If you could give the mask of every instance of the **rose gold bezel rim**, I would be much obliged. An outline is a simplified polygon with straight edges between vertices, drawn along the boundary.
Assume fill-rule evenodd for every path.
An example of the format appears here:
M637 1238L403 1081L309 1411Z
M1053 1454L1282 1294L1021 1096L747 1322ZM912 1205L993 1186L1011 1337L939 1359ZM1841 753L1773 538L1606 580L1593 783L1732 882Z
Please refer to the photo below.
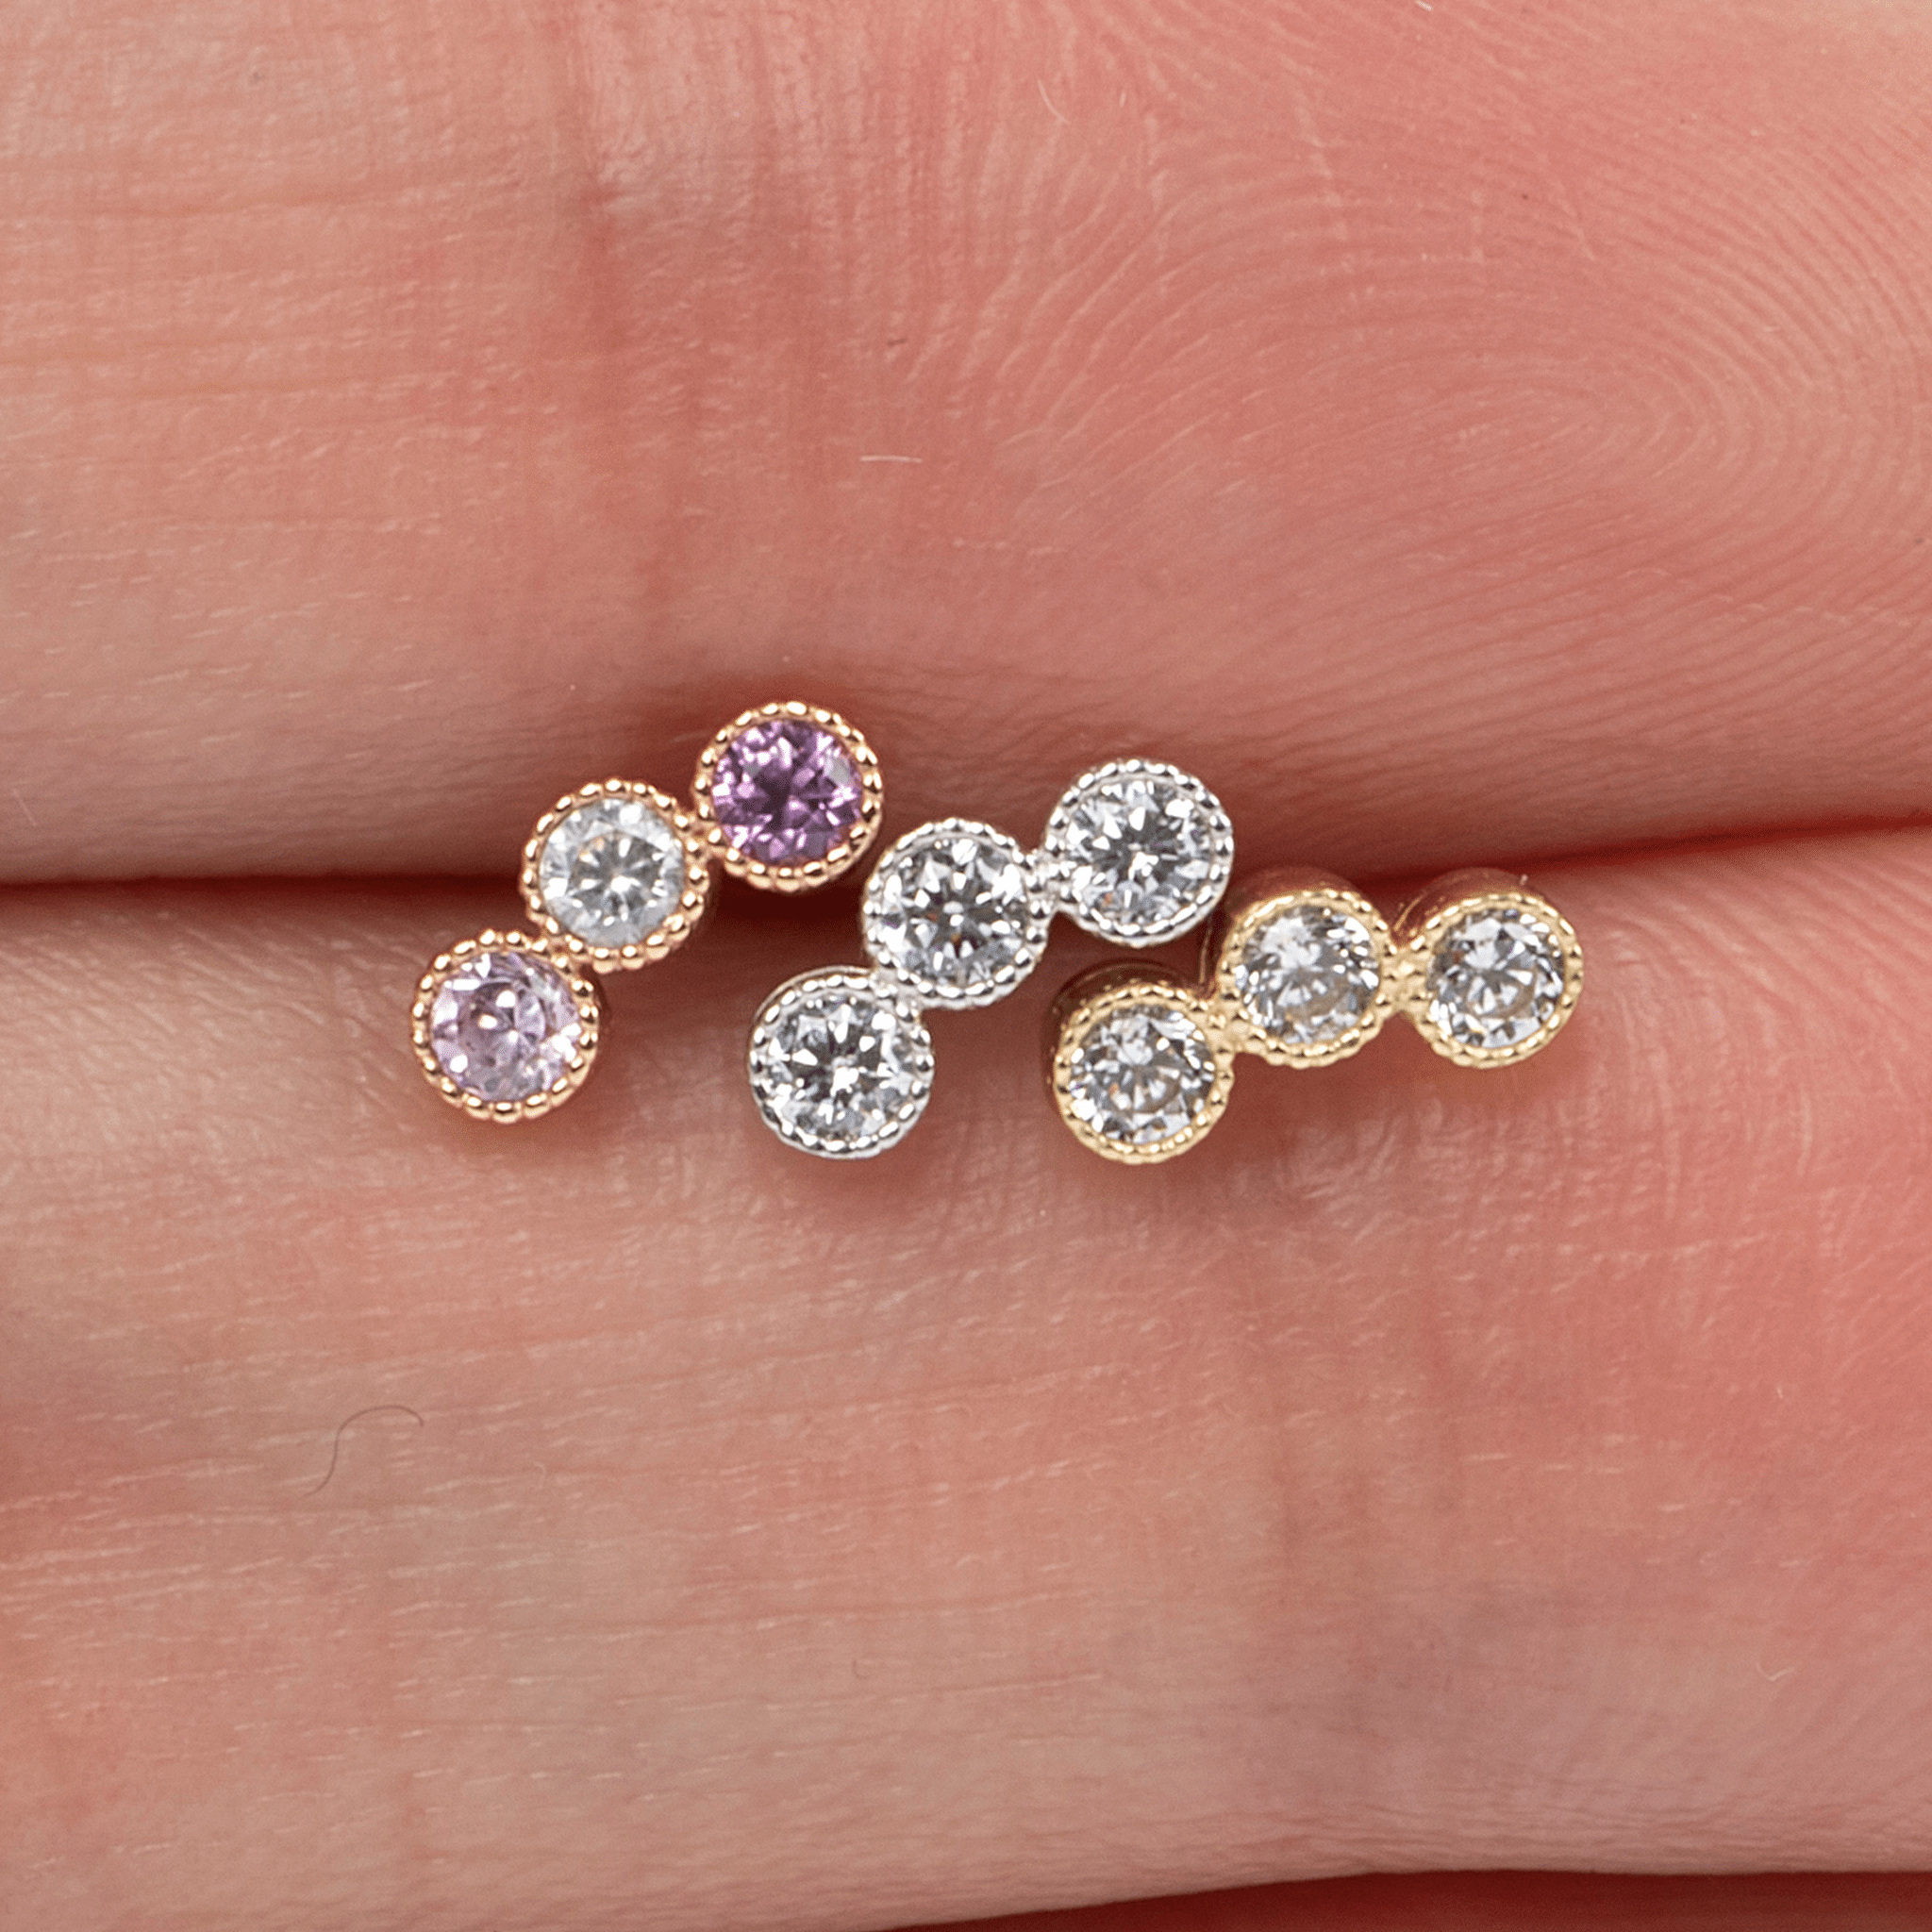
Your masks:
M1158 1164L1187 1151L1209 1133L1226 1108L1233 1083L1236 1050L1214 1002L1175 974L1143 969L1100 969L1104 978L1085 974L1065 989L1049 1020L1056 1031L1048 1075L1055 1105L1063 1123L1084 1147L1116 1163L1134 1166ZM1214 1060L1215 1077L1202 1107L1186 1128L1165 1140L1142 1145L1123 1144L1096 1132L1073 1110L1070 1087L1074 1057L1091 1030L1109 1016L1128 1008L1158 1005L1185 1013L1198 1027Z
M1514 883L1500 887L1479 887L1435 901L1436 888L1429 888L1421 903L1430 903L1426 916L1411 926L1406 917L1398 922L1397 987L1396 1003L1434 1051L1459 1066L1489 1069L1517 1063L1543 1050L1562 1029L1579 999L1583 976L1583 951L1574 927L1551 902L1525 885ZM1563 991L1553 1012L1533 1036L1508 1046L1495 1049L1472 1048L1442 1030L1428 1014L1427 974L1435 949L1449 929L1470 916L1490 909L1518 910L1546 925L1555 934L1563 961Z
M797 701L777 701L747 709L717 732L700 755L692 783L693 809L708 853L728 874L758 889L789 893L811 890L839 876L859 859L876 838L883 818L883 777L877 759L864 737L836 711ZM861 787L860 816L846 837L820 858L791 865L771 865L732 845L715 817L711 787L717 765L731 742L746 729L775 718L812 724L835 736L852 762Z
M705 841L691 812L664 792L643 782L613 778L582 787L560 799L540 818L524 848L518 885L528 915L551 947L601 973L640 968L666 958L691 937L707 908L713 880ZM568 931L549 911L541 894L540 868L542 852L552 832L574 812L587 805L610 797L628 797L645 804L672 825L682 844L686 859L685 881L677 907L658 926L639 940L618 947L598 945Z
M441 1098L469 1117L506 1125L551 1112L576 1091L590 1073L599 1042L601 1004L594 982L585 976L570 955L556 945L517 931L486 930L440 953L419 981L411 1011L411 1036L416 1058L428 1081ZM477 953L512 951L539 958L558 971L571 991L582 1028L576 1053L563 1073L550 1087L518 1101L492 1102L467 1091L443 1072L435 1055L430 1036L431 1011L437 994L450 976Z
M1222 1012L1225 1030L1237 1050L1257 1056L1272 1065L1307 1069L1330 1064L1352 1056L1372 1041L1396 1009L1396 947L1389 923L1367 898L1342 882L1323 882L1274 891L1244 905L1213 940L1208 993ZM1375 954L1378 984L1368 1012L1361 1021L1335 1039L1302 1044L1282 1041L1248 1016L1234 984L1233 972L1241 953L1256 932L1282 913L1303 905L1325 905L1358 921L1369 931Z

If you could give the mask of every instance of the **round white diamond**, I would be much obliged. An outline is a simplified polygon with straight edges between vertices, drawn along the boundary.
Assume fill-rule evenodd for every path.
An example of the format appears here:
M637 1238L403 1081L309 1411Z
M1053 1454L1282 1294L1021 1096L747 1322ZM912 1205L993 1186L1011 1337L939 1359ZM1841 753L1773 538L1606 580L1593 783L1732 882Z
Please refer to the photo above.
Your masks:
M1363 921L1335 907L1316 902L1292 906L1260 926L1250 936L1231 972L1233 986L1244 1016L1268 1037L1297 1046L1316 1045L1341 1038L1363 1023L1379 989L1380 974L1374 941Z
M615 794L582 804L567 813L548 834L537 864L537 881L545 908L564 930L589 945L616 948L638 942L660 927L677 907L686 886L687 848L675 826L651 803L638 797Z
M1073 1053L1065 1085L1073 1113L1097 1136L1126 1146L1146 1146L1172 1139L1192 1127L1209 1100L1218 1072L1212 1048L1199 1024L1185 1010L1154 1000L1111 1011L1092 1024Z
M1151 945L1177 937L1209 914L1226 886L1233 860L1233 826L1218 800L1198 780L1168 764L1125 759L1090 772L1078 778L1056 807L1047 827L1043 848L1060 864L1064 906L1075 922L1096 935L1125 944Z
M901 992L861 970L836 970L801 976L781 987L768 999L755 1022L748 1057L749 1075L759 1110L774 1131L793 1146L829 1158L864 1158L895 1144L918 1120L930 1095L933 1068L931 1040L916 1010Z
M1564 991L1564 957L1557 935L1543 920L1517 908L1491 908L1472 913L1452 926L1435 945L1426 978L1429 1018L1443 1034L1464 1047L1491 1051L1516 1046L1543 1029L1557 1012Z
M570 982L552 963L525 952L507 948L478 951L462 959L438 985L428 1014L429 1047L443 1074L465 1092L492 1103L523 1101L552 1087L579 1062L584 1025Z
M867 885L860 915L865 946L873 958L907 981L924 1004L958 1008L985 1005L1007 995L1032 971L1044 949L1053 906L1039 887L1028 857L1013 839L987 824L950 819L922 826L899 841L881 858Z

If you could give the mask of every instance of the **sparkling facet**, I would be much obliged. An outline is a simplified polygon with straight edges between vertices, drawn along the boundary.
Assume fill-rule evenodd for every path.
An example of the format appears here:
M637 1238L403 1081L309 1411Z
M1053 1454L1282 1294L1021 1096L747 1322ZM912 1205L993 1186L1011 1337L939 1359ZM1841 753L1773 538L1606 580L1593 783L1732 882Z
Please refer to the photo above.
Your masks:
M828 1156L855 1158L876 1153L894 1143L916 1122L929 1096L933 1064L929 1035L914 1009L861 972L836 972L808 976L778 990L767 1003L755 1026L748 1065L754 1092L767 1123L788 1141Z
M1124 1145L1144 1146L1169 1140L1193 1125L1209 1100L1217 1072L1213 1052L1199 1024L1185 1010L1152 1001L1112 1011L1092 1025L1073 1054L1067 1083L1069 1102L1074 1114L1098 1136Z
M862 915L866 945L874 959L908 979L927 1003L953 1007L985 1004L1008 992L1034 967L1045 941L1052 910L1037 888L1027 858L1014 840L988 825L967 821L942 821L908 834L881 858L867 888Z
M792 865L823 858L858 824L862 815L863 787L856 764L836 734L803 719L762 720L740 732L722 752L711 780L711 807L717 822L733 846L767 865Z
M636 942L656 930L676 908L686 885L687 851L674 825L645 799L615 794L578 806L559 821L547 837L537 863L539 889L546 909L565 931L591 945L614 948Z
M1232 861L1232 830L1225 813L1205 786L1171 766L1137 762L1097 771L1077 781L1056 808L1047 830L1045 848L1063 862L1067 909L1079 924L1106 937L1129 943L1150 943L1184 933L1210 911L1225 887Z
M1438 1028L1460 1045L1493 1051L1520 1044L1542 1029L1557 1012L1564 990L1564 959L1557 935L1545 922L1524 910L1510 908L1479 910L1455 924L1436 945L1427 973L1428 1015Z
M1332 906L1315 902L1291 906L1253 931L1232 969L1233 987L1246 1018L1269 1037L1295 1046L1310 1046L1336 1040L1361 1024L1373 1006L1380 979L1374 941L1364 922Z
M462 959L434 993L429 1019L430 1046L442 1072L463 1091L491 1102L522 1101L551 1087L577 1059L583 1026L570 984L556 967L526 953L505 950L480 952Z

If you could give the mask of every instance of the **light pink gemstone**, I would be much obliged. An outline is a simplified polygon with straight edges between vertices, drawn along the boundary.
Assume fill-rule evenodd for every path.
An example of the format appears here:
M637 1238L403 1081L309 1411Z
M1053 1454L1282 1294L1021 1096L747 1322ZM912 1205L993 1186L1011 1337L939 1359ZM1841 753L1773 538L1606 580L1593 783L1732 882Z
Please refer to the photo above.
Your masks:
M439 987L430 1010L430 1041L436 1058L445 1074L465 1091L490 1102L518 1102L549 1089L576 1062L583 1027L571 987L560 971L542 959L516 950L482 951L464 959Z

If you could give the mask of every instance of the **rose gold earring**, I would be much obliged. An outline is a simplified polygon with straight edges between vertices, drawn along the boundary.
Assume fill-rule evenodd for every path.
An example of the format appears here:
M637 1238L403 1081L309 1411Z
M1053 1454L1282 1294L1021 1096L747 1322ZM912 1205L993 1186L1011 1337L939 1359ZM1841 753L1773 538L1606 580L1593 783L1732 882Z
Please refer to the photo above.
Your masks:
M788 701L749 708L715 734L699 758L689 806L643 782L613 778L585 786L560 799L539 819L524 849L520 886L531 931L486 931L440 954L420 981L410 1014L415 1056L436 1091L471 1117L509 1124L552 1110L577 1090L591 1070L600 1037L601 1003L593 974L639 968L667 957L690 938L708 908L714 865L759 889L790 893L822 886L856 863L874 840L882 816L883 786L877 760L863 737L832 710Z
M1493 870L1464 870L1435 881L1390 924L1366 899L1339 878L1312 872L1266 874L1232 892L1207 939L1203 985L1166 969L1115 962L1083 974L1063 990L1048 1020L1048 1079L1059 1115L1082 1144L1114 1161L1148 1165L1185 1152L1207 1135L1228 1105L1237 1057L1250 1053L1276 1065L1309 1068L1359 1052L1394 1012L1405 1014L1438 1053L1462 1066L1493 1069L1540 1053L1565 1024L1582 989L1583 957L1575 932L1557 908L1520 879Z

